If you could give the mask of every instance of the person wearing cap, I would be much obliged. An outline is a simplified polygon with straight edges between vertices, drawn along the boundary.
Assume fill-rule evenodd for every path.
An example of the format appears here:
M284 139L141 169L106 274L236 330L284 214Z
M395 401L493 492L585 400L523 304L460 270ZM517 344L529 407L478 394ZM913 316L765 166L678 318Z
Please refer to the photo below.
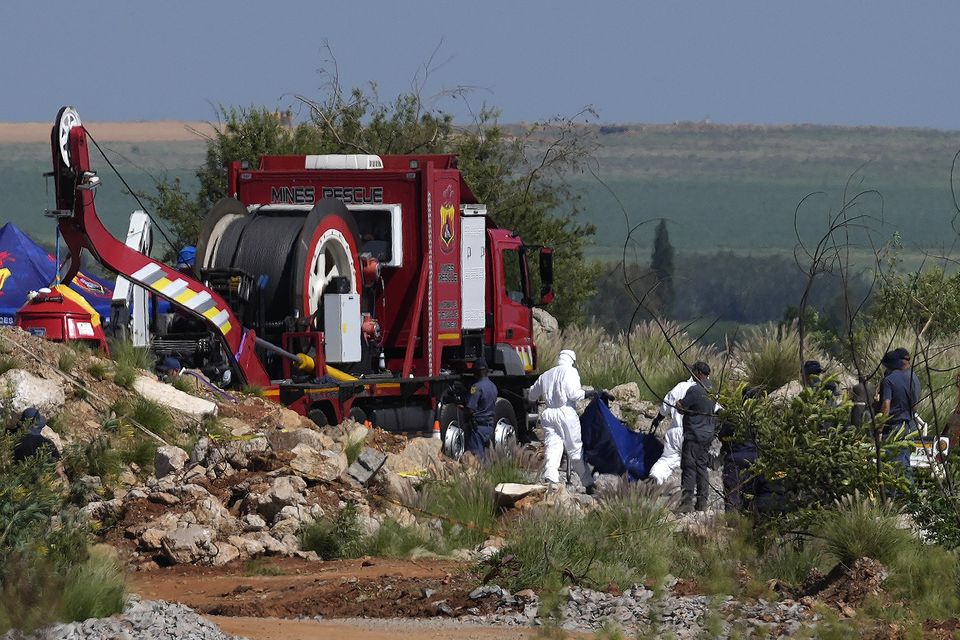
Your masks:
M804 386L810 387L819 390L829 390L832 396L836 396L838 392L836 383L832 382L828 382L824 383L821 378L824 369L818 360L809 360L803 363L802 372L802 379Z
M710 385L708 365L705 371L676 404L683 417L683 438L681 452L681 512L702 511L706 509L709 493L709 468L711 460L709 449L717 431L717 403L707 392Z
M470 390L470 396L466 405L472 416L473 420L472 428L467 432L465 446L466 450L479 458L483 457L487 448L493 440L495 423L495 406L498 394L498 389L488 376L488 366L486 361L482 356L474 361L473 369L476 376L476 380Z
M182 368L181 364L177 358L171 357L165 357L157 366L158 377L162 380L167 381L177 376L181 372Z
M743 510L746 506L746 496L755 496L758 477L749 469L758 459L758 450L753 435L752 425L739 425L724 419L720 424L717 436L721 442L721 456L723 461L722 474L725 511L730 512ZM743 389L742 397L744 401L760 397L761 391L757 386Z
M22 462L35 456L42 451L46 453L50 460L56 462L56 473L61 479L66 480L63 464L60 460L60 453L55 444L41 433L46 426L46 420L35 407L30 407L23 411L18 420L7 427L7 431L16 438L12 457L15 462Z
M880 414L889 417L883 428L882 436L885 439L895 436L903 436L917 429L914 408L919 401L921 389L920 382L911 369L910 354L906 349L898 348L885 354L881 362L887 371L880 384ZM896 460L909 468L909 448L904 448L896 455Z
M681 464L681 454L683 439L683 417L678 408L678 403L684 396L689 389L700 381L706 380L710 374L710 367L706 362L698 361L692 365L690 378L675 385L664 398L659 408L658 414L651 425L656 428L664 419L669 417L670 421L664 436L664 449L660 457L652 467L648 477L658 484L663 484Z
M176 269L181 272L192 276L195 263L196 253L196 248L193 246L186 246L179 251L177 256Z
M578 475L588 494L593 493L594 480L583 459L583 448L580 423L576 408L577 403L586 398L576 366L576 353L571 350L562 350L558 356L556 366L540 375L528 392L528 399L534 403L543 397L546 407L540 417L544 435L544 465L541 478L549 484L560 484L559 470L561 459L565 449L571 467Z

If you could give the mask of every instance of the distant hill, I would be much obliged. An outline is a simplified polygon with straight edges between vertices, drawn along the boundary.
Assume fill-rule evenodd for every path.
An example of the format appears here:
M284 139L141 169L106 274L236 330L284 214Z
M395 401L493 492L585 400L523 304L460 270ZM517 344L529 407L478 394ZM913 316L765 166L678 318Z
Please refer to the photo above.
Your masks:
M844 187L851 175L850 190L877 189L884 198L860 209L883 217L883 234L900 233L907 249L938 247L954 239L950 223L953 213L949 181L950 162L960 146L960 132L868 127L714 125L703 123L679 123L672 125L608 125L594 127L600 147L598 154L600 184L591 175L575 176L572 181L582 198L586 218L598 226L593 256L611 258L620 254L626 226L619 198L632 224L648 218L665 217L671 221L670 232L674 246L681 252L702 252L716 249L781 253L794 247L793 212L798 202L811 191L825 191L827 195L805 211L803 233L811 235L821 227L828 210L837 210ZM206 123L87 123L90 130L134 189L150 189L156 176L177 177L193 188L195 168L204 161ZM41 241L53 238L53 224L42 216L42 210L53 206L52 186L41 175L50 170L49 123L0 124L0 222L12 220ZM104 182L97 194L98 208L114 234L125 231L127 215L138 206L94 150L92 160Z

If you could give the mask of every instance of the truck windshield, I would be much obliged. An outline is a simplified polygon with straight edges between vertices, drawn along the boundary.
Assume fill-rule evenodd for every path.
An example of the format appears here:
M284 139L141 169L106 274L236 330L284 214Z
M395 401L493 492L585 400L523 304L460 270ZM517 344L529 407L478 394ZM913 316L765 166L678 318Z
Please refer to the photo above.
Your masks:
M525 300L524 271L521 264L523 258L520 250L509 249L505 249L502 254L503 256L504 290L509 298L515 302L523 304Z

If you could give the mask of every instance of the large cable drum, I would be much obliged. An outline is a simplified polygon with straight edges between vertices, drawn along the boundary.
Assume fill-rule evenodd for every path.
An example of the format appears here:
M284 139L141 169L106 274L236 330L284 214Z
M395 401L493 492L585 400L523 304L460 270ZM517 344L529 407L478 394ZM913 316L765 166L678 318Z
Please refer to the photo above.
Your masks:
M343 202L326 197L310 209L295 206L271 205L247 208L237 200L229 198L220 201L212 208L205 221L198 244L198 263L203 270L239 270L251 275L260 287L267 321L277 321L293 315L314 318L320 308L323 294L334 283L346 286L347 292L356 294L359 281L359 267L356 228Z

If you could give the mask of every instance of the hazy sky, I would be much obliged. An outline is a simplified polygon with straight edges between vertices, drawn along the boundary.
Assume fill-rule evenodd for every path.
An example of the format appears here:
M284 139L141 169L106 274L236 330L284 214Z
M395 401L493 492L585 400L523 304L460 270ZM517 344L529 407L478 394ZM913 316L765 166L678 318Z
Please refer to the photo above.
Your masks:
M960 2L735 1L605 2L595 0L440 2L380 0L268 2L95 0L82 2L12 0L0 6L0 121L48 121L62 104L73 104L86 120L212 119L216 104L295 105L293 94L321 97L326 40L336 56L342 81L349 87L375 80L387 98L409 88L414 75L436 49L438 68L430 75L425 94L457 85L476 86L467 99L473 109L485 102L502 108L504 121L533 120L574 113L591 104L604 122L664 122L709 119L718 122L876 124L960 129L960 88L957 53L960 29ZM467 104L444 103L463 120Z

